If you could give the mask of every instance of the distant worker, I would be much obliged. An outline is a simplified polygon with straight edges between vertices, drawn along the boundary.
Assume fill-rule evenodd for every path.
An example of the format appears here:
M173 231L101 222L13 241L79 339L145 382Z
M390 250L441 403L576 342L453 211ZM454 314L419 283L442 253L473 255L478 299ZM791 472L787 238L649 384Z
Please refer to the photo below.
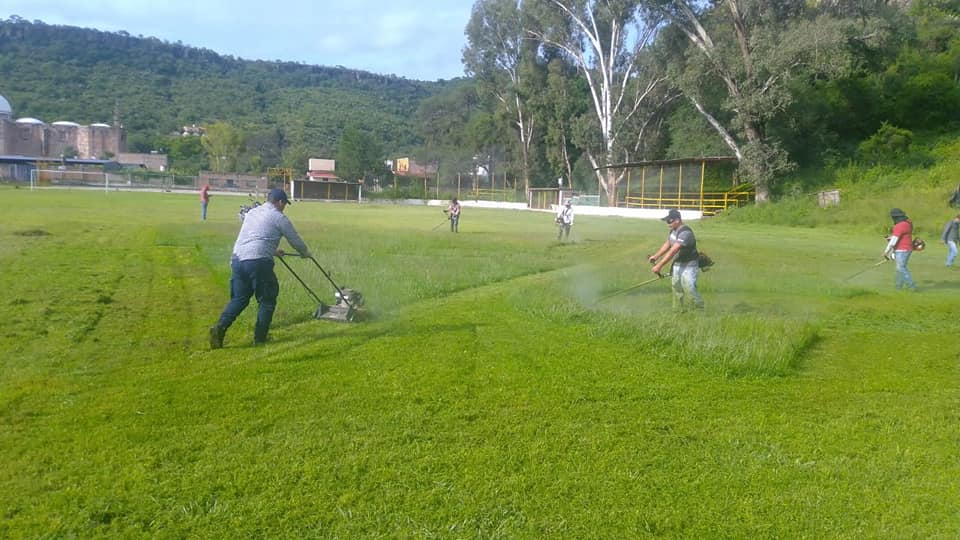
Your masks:
M960 215L957 215L946 223L942 233L941 239L948 248L948 252L946 260L946 267L952 267L955 260L958 254L958 243L960 243Z
M283 237L304 257L310 256L309 250L294 228L291 222L283 213L289 202L287 195L282 189L274 189L269 192L266 203L254 208L247 212L234 246L231 258L230 300L216 324L209 329L210 345L212 350L222 348L226 331L247 306L253 296L257 299L258 309L254 335L254 345L266 343L279 293L279 284L274 271L274 256L283 256L284 252L278 245Z
M201 210L202 220L206 220L208 204L211 196L209 193L210 186L206 182L200 191Z
M670 230L667 239L658 251L647 259L653 266L651 271L661 277L663 268L672 261L671 273L674 309L682 311L686 308L685 304L689 302L693 308L700 310L704 309L704 302L697 289L697 282L699 274L699 254L696 247L696 238L691 228L683 223L680 212L673 208L662 220L666 222Z
M451 232L458 232L458 227L461 210L461 206L457 198L453 198L446 209L444 211L447 215L450 222L450 228Z
M558 241L561 241L565 236L568 240L569 238L570 231L574 222L574 212L572 208L572 202L568 199L558 212L555 220L559 227L558 237Z
M908 267L908 263L913 250L912 234L913 230L912 222L901 208L894 208L889 212L894 224L891 233L888 237L888 243L882 255L886 259L893 258L895 262L895 289L900 290L905 286L913 291L917 290Z

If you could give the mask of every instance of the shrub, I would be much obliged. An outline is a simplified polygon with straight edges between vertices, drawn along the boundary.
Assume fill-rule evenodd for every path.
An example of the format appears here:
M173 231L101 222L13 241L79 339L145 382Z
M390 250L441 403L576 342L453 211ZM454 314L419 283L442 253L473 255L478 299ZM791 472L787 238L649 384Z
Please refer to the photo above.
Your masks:
M868 139L862 142L857 148L857 158L862 162L869 165L884 163L917 167L927 167L933 162L926 152L914 146L914 136L912 131L894 126L884 122L877 131Z
M889 160L892 158L896 159L906 157L910 152L914 134L908 130L896 127L884 122L874 135L859 145L858 150L858 158L867 163L874 164Z

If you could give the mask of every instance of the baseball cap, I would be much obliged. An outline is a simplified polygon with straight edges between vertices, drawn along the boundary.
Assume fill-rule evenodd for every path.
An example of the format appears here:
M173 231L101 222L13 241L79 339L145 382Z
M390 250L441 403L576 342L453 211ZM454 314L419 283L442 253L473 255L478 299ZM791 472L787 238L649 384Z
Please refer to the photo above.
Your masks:
M675 209L671 209L665 217L661 218L664 222L671 223L681 219L681 215L679 211Z
M289 199L286 193L283 189L277 188L273 188L269 193L267 197L267 201L276 202L281 201L288 204L292 204Z
M893 217L906 217L905 213L902 209L898 208L892 208L890 212L890 216Z

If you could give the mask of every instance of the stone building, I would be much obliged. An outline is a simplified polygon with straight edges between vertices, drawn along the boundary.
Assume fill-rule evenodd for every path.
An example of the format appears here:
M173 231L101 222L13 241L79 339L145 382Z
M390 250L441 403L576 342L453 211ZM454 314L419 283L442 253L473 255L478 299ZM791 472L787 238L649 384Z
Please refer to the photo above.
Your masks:
M59 159L66 153L73 154L82 159L104 159L113 158L127 151L125 130L120 126L113 126L103 123L84 125L69 121L56 121L49 124L39 119L27 117L14 119L13 110L8 100L0 95L0 156L18 156Z

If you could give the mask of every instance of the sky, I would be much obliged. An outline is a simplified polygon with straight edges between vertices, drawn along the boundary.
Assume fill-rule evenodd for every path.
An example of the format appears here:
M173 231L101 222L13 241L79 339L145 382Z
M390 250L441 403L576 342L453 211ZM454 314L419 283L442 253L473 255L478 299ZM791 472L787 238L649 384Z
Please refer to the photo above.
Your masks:
M254 60L279 60L331 67L338 66L417 80L432 81L464 76L461 55L466 42L464 33L474 0L163 0L159 2L144 0L2 0L0 18L20 17L28 21L39 21L53 25L66 25L114 32L125 31L133 36L154 37L164 41L213 50L219 54Z

